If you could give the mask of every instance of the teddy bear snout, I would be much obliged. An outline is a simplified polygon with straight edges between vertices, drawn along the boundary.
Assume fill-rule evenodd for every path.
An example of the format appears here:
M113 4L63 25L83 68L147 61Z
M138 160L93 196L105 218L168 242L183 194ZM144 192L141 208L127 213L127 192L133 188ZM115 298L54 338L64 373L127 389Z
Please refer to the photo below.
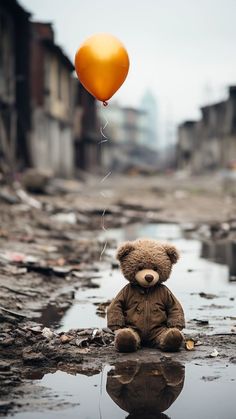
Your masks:
M150 274L146 274L148 275L145 275L145 280L149 283L151 283L153 281L154 277L154 276Z

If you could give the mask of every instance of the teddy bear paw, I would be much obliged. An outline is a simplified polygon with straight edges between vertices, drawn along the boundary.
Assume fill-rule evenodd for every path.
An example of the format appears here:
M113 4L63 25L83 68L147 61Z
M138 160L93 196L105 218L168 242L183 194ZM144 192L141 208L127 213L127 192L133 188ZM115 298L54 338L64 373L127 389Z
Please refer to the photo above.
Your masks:
M181 345L182 345L183 339L183 335L179 329L175 328L168 328L162 337L160 343L160 349L164 350L162 351L167 351L174 352L179 350Z
M120 352L133 352L137 350L140 344L140 338L137 332L130 328L122 328L124 329L120 329L116 332L115 343L115 349Z

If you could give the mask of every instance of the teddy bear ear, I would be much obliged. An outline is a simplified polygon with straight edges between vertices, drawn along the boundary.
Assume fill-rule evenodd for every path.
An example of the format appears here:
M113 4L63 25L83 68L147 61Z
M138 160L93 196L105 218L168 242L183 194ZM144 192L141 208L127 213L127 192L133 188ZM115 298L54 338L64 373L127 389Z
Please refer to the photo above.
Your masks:
M163 246L168 256L173 264L177 263L178 259L179 259L180 255L178 251L175 246L167 243L163 245Z
M132 242L125 242L119 247L117 251L116 258L120 261L132 251L135 249L135 248Z

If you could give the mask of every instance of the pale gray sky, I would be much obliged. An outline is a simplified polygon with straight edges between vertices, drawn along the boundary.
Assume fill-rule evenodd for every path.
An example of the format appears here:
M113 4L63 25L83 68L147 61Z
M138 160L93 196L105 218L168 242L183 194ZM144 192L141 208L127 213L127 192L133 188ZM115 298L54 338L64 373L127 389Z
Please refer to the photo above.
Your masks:
M77 49L85 39L95 33L108 32L118 37L125 45L129 53L131 64L129 75L121 89L113 97L124 104L138 106L141 98L146 89L150 88L156 96L161 109L166 109L175 122L198 117L199 106L206 103L207 99L213 101L221 99L225 93L225 87L236 82L236 0L98 0L20 0L21 4L28 10L33 13L33 19L53 22L56 35L56 42L62 46L72 60Z

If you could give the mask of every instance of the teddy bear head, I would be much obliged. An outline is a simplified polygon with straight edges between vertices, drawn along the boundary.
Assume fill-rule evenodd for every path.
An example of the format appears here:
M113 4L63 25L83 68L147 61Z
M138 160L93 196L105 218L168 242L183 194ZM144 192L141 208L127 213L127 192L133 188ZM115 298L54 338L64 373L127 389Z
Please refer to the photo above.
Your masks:
M169 277L172 269L172 265L179 259L179 254L175 246L169 243L163 243L156 240L146 239L136 239L138 240L125 242L118 248L117 255L124 277L131 283L136 283L145 288L150 288L159 282L160 283L166 281Z

